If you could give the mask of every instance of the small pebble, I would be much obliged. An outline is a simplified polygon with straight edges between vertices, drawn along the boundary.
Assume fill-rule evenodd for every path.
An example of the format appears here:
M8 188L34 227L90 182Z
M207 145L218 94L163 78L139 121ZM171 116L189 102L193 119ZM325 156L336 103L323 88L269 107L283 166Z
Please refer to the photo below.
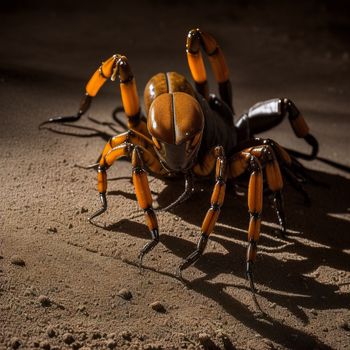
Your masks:
M89 212L88 211L88 209L87 208L83 206L84 207L82 207L80 212L83 213Z
M124 339L128 341L131 341L132 337L131 333L128 331L122 331L119 335Z
M156 301L148 305L152 308L152 309L160 313L165 313L166 311L166 310L163 304L159 301Z
M72 344L75 340L72 334L70 333L66 333L63 335L63 339L64 343L68 344L68 345Z
M110 339L112 340L108 340L106 343L106 344L109 349L113 349L116 348L117 344L114 340Z
M47 233L50 234L54 234L58 232L57 228L55 227L50 227L47 229Z
M310 309L310 312L314 315L318 315L317 311L314 309Z
M210 336L206 333L202 332L204 333L199 333L198 338L199 342L204 346L209 345L207 344L211 342Z
M81 348L82 347L82 343L78 342L74 342L72 345L72 349L75 350L77 350Z
M47 307L51 306L52 302L51 302L50 298L44 295L40 295L38 298L39 303L44 307Z
M81 312L85 312L86 310L86 306L84 305L79 305L77 309L77 310Z
M97 332L93 332L91 338L94 339L100 339L102 336L100 332L96 331Z
M53 327L49 326L47 329L47 335L51 338L56 336L57 335L55 329Z
M51 347L48 341L42 341L40 344L40 348L46 350L50 350L51 348Z
M73 224L71 222L68 227L68 229L72 229L73 228Z
M10 260L11 264L23 267L24 265L25 267L25 261L21 258L19 256L13 255L15 256L12 256Z
M127 289L124 288L122 289L116 294L120 297L126 300L130 300L132 297L132 293Z
M347 331L350 331L349 323L346 321L344 320L340 322L339 327Z
M21 346L21 342L19 338L14 337L14 338L11 339L11 348L13 349L17 349Z

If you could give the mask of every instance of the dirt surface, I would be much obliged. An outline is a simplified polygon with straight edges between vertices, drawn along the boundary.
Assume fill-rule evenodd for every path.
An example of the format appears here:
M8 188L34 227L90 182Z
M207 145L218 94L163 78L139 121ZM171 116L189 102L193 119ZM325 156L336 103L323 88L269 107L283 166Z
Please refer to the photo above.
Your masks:
M349 173L340 169L339 164L349 166L349 138L350 58L348 13L341 2L309 2L303 5L264 1L259 6L249 2L229 6L218 0L214 5L193 1L185 5L178 2L165 6L159 1L110 5L100 3L38 2L4 2L0 17L1 44L0 49L1 176L0 237L0 348L85 349L169 349L173 348L280 349L350 349L350 298ZM86 218L99 207L95 172L77 167L95 162L106 141L116 131L85 117L71 127L55 126L55 132L38 129L38 124L50 116L75 114L86 81L102 60L119 51L128 56L137 80L140 95L148 78L157 72L174 70L189 76L184 53L185 34L192 27L201 27L214 34L227 56L234 88L234 102L237 113L241 113L257 101L279 96L290 97L303 112L320 145L320 159L306 163L315 178L327 184L330 188L311 185L306 186L312 200L312 207L305 207L300 196L287 183L285 191L289 236L284 239L275 233L276 222L269 200L265 200L262 230L255 272L259 302L266 315L257 313L244 273L248 218L246 198L228 192L221 216L202 259L183 273L188 284L183 284L173 275L181 260L195 248L203 217L209 205L212 182L199 182L194 196L187 202L169 212L158 213L162 243L144 259L145 269L141 275L136 265L138 252L149 238L142 214L138 207L130 178L131 167L127 161L121 161L109 170L109 210L99 218L100 227L91 225ZM111 110L121 102L117 85L108 83L95 101L88 115L100 122L111 121ZM164 181L150 177L155 206L166 206L183 191L183 181ZM304 142L296 139L287 121L265 135L291 148L306 152L310 150Z

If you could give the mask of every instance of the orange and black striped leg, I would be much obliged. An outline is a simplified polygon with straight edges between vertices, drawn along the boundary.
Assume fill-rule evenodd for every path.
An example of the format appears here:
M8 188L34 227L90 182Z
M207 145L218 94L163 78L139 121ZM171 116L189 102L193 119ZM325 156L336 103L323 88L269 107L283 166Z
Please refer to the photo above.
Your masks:
M248 231L248 244L246 262L247 262L246 269L246 274L250 284L253 294L255 290L254 283L253 274L253 270L252 266L255 261L257 252L257 243L259 239L260 235L261 215L262 211L263 195L263 177L260 163L256 157L250 155L249 164L249 170L251 174L248 187L248 207L250 215L250 219Z
M124 157L130 157L134 147L138 147L141 149L147 168L156 174L162 174L162 167L158 159L155 155L146 148L148 141L143 135L134 131L129 131L113 138L107 143L102 153L98 168L98 191L101 199L102 207L89 218L90 221L101 214L106 211L107 207L106 193L107 189L107 169L118 159ZM141 146L144 143L146 147Z
M286 150L273 140L269 139L264 139L262 144L267 144L272 147L276 155L281 166L281 170L285 178L289 181L293 188L299 192L303 196L305 205L308 206L311 204L311 200L308 194L304 189L302 184L309 180L314 184L325 185L312 178L305 167L294 157L290 156Z
M117 159L121 157L129 155L128 150L132 145L139 145L153 152L152 141L148 138L142 134L132 130L126 132L113 137L109 140L105 146L101 155L99 163L97 163L98 179L98 190L100 194L100 198L102 206L99 210L94 213L89 219L89 221L105 212L107 209L107 201L106 196L107 182L106 169ZM91 167L95 167L95 164L91 166Z
M257 145L263 144L272 147L280 165L283 177L287 179L294 189L298 191L303 196L305 205L309 206L311 202L310 198L308 194L303 187L302 184L305 180L304 176L296 169L296 164L297 162L295 158L290 156L287 151L276 142L270 139L253 138ZM283 198L281 200L283 203Z
M193 252L186 258L182 262L178 268L177 272L177 276L182 279L181 272L187 268L200 258L204 251L206 247L209 235L210 235L215 225L219 215L221 207L223 203L225 194L227 173L226 164L226 160L223 148L220 146L215 148L216 160L216 181L211 198L211 205L206 215L202 224L201 232L201 236L199 240L197 245L197 249Z
M120 55L114 55L106 61L102 63L100 67L98 68L89 81L86 86L85 93L81 100L77 114L72 116L62 116L51 118L47 121L41 124L42 125L46 123L56 123L73 122L79 120L81 116L85 114L89 108L93 99L104 84L112 75L113 70L116 65L116 61Z
M95 97L101 88L108 79L114 81L119 78L122 101L123 105L128 121L128 128L133 128L147 135L146 123L141 119L139 99L137 92L136 82L131 70L131 68L126 57L117 53L101 64L89 81L86 86L86 91L79 108L78 112L76 116L51 118L48 122L64 122L77 120L87 111L90 106L93 97Z
M186 45L186 50L189 67L193 78L195 82L197 91L208 100L209 98L209 92L205 67L200 49L201 46L208 57L216 80L219 86L219 93L221 98L228 106L233 113L232 98L232 90L231 83L229 79L229 72L224 55L221 49L214 38L208 33L204 32L197 28L198 29L193 29L188 33Z
M144 256L154 248L159 242L159 232L157 219L154 211L152 205L152 198L150 190L146 171L144 169L143 159L142 154L142 150L136 145L132 153L132 164L133 168L132 173L133 182L135 189L137 199L138 203L143 210L145 215L146 223L151 234L151 241L146 244L141 250L139 254L139 267L142 268L142 263Z
M267 183L269 188L273 193L274 198L273 198L276 215L280 226L280 232L283 237L286 233L286 222L284 206L284 200L282 191L283 187L283 181L281 173L279 164L276 158L272 148L269 146L265 146L264 153L265 151L265 163L266 161L265 170L267 179Z
M248 188L248 207L250 215L250 219L248 231L248 244L246 262L246 274L249 281L253 294L254 302L258 305L254 295L255 287L254 288L253 271L252 266L255 261L257 252L257 244L260 234L261 217L263 200L263 174L261 165L257 157L250 153L251 149L245 150L233 155L228 162L228 172L230 177L236 178L243 174L247 169L250 173L250 178Z
M205 98L209 101L209 90L206 71L202 55L200 48L201 44L201 38L199 29L193 29L187 34L186 50L187 58L192 77L195 82L196 90Z
M253 147L249 152L260 160L264 164L267 182L268 187L274 196L274 200L275 210L280 227L280 231L283 236L286 232L286 222L284 208L282 189L283 189L283 181L281 173L279 164L277 159L273 148L269 144L265 144L265 145Z
M155 153L153 147L153 143L151 139L139 132L133 130L129 130L125 132L115 136L110 139L105 146L101 155L101 159L109 152L114 148L124 143L132 143L130 144L141 146L149 151L155 155Z
M107 201L106 197L107 185L107 175L106 170L113 164L115 160L120 159L118 158L129 156L131 151L132 145L128 143L124 143L114 148L109 150L106 154L101 157L97 170L98 174L98 190L100 199L102 206L101 208L91 215L88 219L91 223L94 218L95 218L103 213L107 210Z
M285 98L283 101L283 106L284 110L288 113L289 120L293 130L295 134L298 138L303 138L312 148L311 155L302 158L309 159L313 159L317 156L319 148L318 142L314 136L309 133L309 128L303 116L295 105L291 100ZM300 152L296 154L300 156Z

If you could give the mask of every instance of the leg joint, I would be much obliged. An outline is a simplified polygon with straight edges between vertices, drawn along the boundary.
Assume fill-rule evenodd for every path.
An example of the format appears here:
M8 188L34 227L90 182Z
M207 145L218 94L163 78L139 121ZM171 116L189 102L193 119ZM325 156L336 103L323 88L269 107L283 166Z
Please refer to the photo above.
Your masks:
M249 167L249 171L253 172L256 171L260 172L261 170L260 164L255 156L251 156L250 159Z
M152 240L157 242L158 244L159 240L159 232L157 228L154 229L149 232L151 232Z
M103 70L103 66L102 68L104 62L103 61L99 68L99 70L98 68L100 76L104 78L104 79L108 79L108 77L104 74Z
M262 151L265 159L265 161L270 162L274 161L275 159L274 153L270 145L266 145L264 146Z
M208 239L208 235L207 235L203 233L202 234L199 240L197 245L197 249L201 252L203 252L207 244Z
M186 47L188 53L192 54L196 54L199 52L200 48L200 30L198 29L193 29L188 33Z
M249 244L255 249L257 249L257 241L255 241L252 237L249 241Z
M300 113L296 106L295 105L290 99L284 98L283 101L284 107L284 111L287 112L288 112L289 119L292 120L296 119L299 115Z
M216 211L220 211L221 205L217 202L215 203L211 203L211 207L210 207L212 210L216 212Z
M208 52L207 54L210 58L210 56L214 56L219 52L219 48L217 45L214 50L212 52Z
M254 220L258 220L261 219L261 212L259 212L253 211L255 212L250 212L250 217L254 219Z
M97 171L100 172L105 172L107 170L107 166L105 165L98 165Z

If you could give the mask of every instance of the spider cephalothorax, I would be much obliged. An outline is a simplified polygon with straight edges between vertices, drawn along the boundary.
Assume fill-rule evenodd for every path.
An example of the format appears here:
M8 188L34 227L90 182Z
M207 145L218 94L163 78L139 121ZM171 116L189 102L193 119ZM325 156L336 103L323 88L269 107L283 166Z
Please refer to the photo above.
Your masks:
M234 180L247 172L250 174L248 188L248 205L250 216L248 232L247 265L246 272L254 291L252 265L256 257L260 228L262 210L263 184L274 194L275 209L283 235L286 231L282 192L283 184L282 173L307 200L307 195L300 182L303 168L286 150L270 139L258 138L254 135L278 125L287 115L296 136L305 140L313 149L310 158L315 157L318 149L318 144L315 138L309 133L309 129L302 115L291 100L284 98L277 98L256 104L234 122L234 113L229 72L222 51L213 36L198 29L192 29L187 36L186 52L190 70L195 83L195 91L185 77L175 72L158 73L149 80L144 90L145 118L141 112L135 79L126 57L118 54L103 62L89 81L77 115L69 117L52 118L48 122L77 121L88 109L92 99L107 80L119 78L123 105L128 121L128 131L110 139L104 148L98 164L98 192L103 206L88 219L91 220L106 211L107 170L118 158L130 156L133 168L132 174L137 200L145 215L147 225L153 239L140 250L140 266L145 255L159 243L158 224L152 201L146 170L157 176L164 176L184 174L186 178L186 191L174 204L180 203L192 189L192 177L206 177L213 173L215 182L209 208L203 220L197 249L179 264L178 274L197 260L203 253L210 235L218 218L224 199L227 179ZM209 94L205 65L202 56L201 49L207 54L218 86L220 98ZM262 181L264 172L267 181Z
M175 172L186 172L192 165L199 148L204 126L204 116L199 104L192 96L183 92L175 92L171 93L165 93L157 97L152 103L149 109L147 123L148 130L154 143L154 148L159 158L166 169Z

